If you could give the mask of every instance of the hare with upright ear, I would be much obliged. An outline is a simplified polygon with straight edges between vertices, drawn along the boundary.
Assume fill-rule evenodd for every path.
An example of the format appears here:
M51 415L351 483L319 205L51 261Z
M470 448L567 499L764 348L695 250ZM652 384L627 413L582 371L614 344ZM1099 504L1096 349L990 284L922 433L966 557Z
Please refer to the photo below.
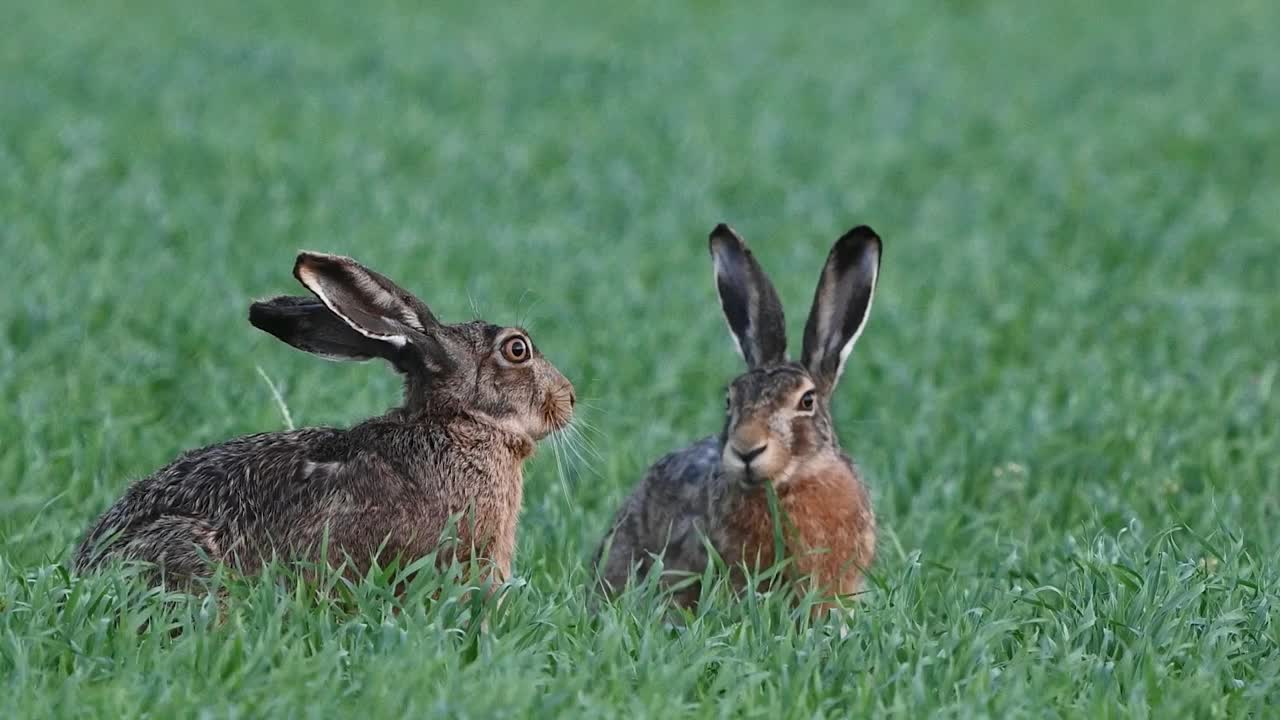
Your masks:
M297 348L330 359L386 359L405 379L403 405L348 429L316 428L252 435L185 453L167 466L138 481L89 528L75 555L76 568L89 571L110 558L151 561L170 583L207 574L211 560L251 574L270 558L352 562L347 571L361 573L373 562L401 558L405 563L437 550L443 531L456 519L456 543L440 554L440 562L477 560L497 582L510 576L522 490L522 467L538 440L568 424L575 404L573 386L541 354L524 329L479 322L441 324L424 303L386 278L347 257L305 252L298 255L293 274L313 297L281 297L251 304L249 320L256 327Z
M742 239L723 223L710 234L710 250L722 309L747 370L729 384L723 432L659 459L623 504L595 557L605 591L619 591L633 575L645 576L660 555L666 584L703 571L708 563L706 541L732 567L769 567L783 558L775 558L775 527L765 487L769 483L777 494L783 546L792 559L791 574L813 584L826 597L856 593L875 553L876 524L867 490L853 462L840 448L829 409L831 398L851 350L865 326L875 291L882 241L869 227L858 226L836 241L821 273L804 334L800 362L788 361L783 310L776 291ZM691 606L700 594L696 584L678 593L678 602Z

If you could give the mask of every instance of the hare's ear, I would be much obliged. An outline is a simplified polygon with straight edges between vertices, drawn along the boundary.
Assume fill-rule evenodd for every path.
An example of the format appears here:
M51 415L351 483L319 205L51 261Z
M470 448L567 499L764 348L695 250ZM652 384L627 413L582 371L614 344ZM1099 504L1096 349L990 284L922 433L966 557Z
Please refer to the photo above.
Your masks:
M313 297L280 296L269 300L255 302L250 305L249 321L255 327L294 347L330 360L352 360L361 361L384 356L386 349L383 343L372 340L354 330L334 314L320 301Z
M846 233L833 246L819 279L812 308L805 328L801 361L825 393L833 390L843 370L848 356L867 322L876 286L882 245L880 237L869 227L859 226Z
M428 372L443 372L455 364L438 337L439 323L426 305L384 276L347 257L302 251L298 256L293 274L336 318L358 334L382 346L381 357L396 358L408 351L417 351ZM399 368L408 370L399 362L394 362Z
M728 225L720 224L711 231L709 242L717 288L724 314L740 353L750 368L785 361L786 353L785 323L783 309L775 289L741 238Z

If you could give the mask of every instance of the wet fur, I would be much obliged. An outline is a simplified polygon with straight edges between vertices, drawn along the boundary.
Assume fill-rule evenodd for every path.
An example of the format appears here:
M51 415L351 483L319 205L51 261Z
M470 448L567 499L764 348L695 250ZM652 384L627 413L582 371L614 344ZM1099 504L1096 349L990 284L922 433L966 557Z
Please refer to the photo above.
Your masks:
M522 464L534 451L534 438L520 423L544 423L548 432L568 421L573 389L530 345L534 358L519 367L505 367L489 355L503 328L482 322L440 326L419 301L404 294L413 321L430 332L437 356L430 362L350 330L314 300L284 297L254 305L255 325L304 350L352 358L382 356L406 374L405 405L348 429L316 428L252 435L188 452L150 476L135 482L87 531L74 556L77 569L87 572L114 558L152 562L168 584L178 584L209 573L211 561L251 574L271 559L346 562L349 574L363 573L374 560L382 564L398 558L407 563L441 548L439 562L481 560L500 582L510 576L522 493ZM453 521L457 541L442 549L440 538Z
M743 569L764 570L775 565L775 526L764 485L747 486L732 482L718 469L723 446L721 437L709 437L689 447L666 456L650 467L640 484L624 502L594 558L608 592L624 588L630 575L645 577L661 555L666 585L675 585L703 572L708 561L704 537L733 571L733 582L741 589L744 583ZM793 564L788 569L789 578L815 582L815 589L825 597L854 595L861 590L863 570L871 566L875 556L876 522L868 492L851 460L839 451L776 489L782 520L784 549ZM676 600L686 606L694 605L700 591L696 582L681 589Z
M605 592L620 591L632 577L646 577L661 556L665 585L684 584L675 597L681 605L694 605L701 589L687 578L702 574L708 563L707 542L733 570L733 583L740 589L746 584L743 569L764 570L777 564L775 522L764 483L771 483L777 494L787 578L809 584L824 597L849 596L861 591L863 574L875 558L876 522L867 490L853 461L840 449L829 409L830 397L849 351L865 323L878 270L880 239L867 228L855 228L835 244L819 281L800 363L786 361L783 313L775 291L739 237L723 225L710 236L719 292L728 325L749 368L732 381L724 432L667 455L653 464L617 513L594 558ZM773 451L761 456L767 466L762 477L751 474L752 463L726 468L725 459L731 456L730 442ZM794 411L795 399L811 389L816 399L810 412Z
M149 477L135 483L91 528L77 554L77 566L86 570L114 555L153 562L175 577L204 574L209 559L250 573L274 557L316 559L326 532L333 561L349 554L355 573L365 570L371 559L418 558L434 550L452 515L474 512L475 528L464 520L458 525L459 559L470 559L472 545L478 557L489 558L505 577L509 572L522 493L521 462L530 450L521 440L458 415L444 424L435 419L390 416L367 421L347 430L321 428L246 436L227 443L190 451Z

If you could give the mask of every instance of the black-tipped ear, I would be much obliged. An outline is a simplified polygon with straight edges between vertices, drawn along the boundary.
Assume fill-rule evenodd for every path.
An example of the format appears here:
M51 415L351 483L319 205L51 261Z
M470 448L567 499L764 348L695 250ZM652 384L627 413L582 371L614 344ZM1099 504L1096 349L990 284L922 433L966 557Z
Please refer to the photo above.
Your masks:
M709 237L709 246L712 257L716 283L723 312L740 353L750 368L786 361L785 319L782 306L775 289L741 238L726 224L721 223L714 228Z
M820 386L828 392L834 388L842 373L848 356L864 328L868 319L877 282L882 246L881 238L868 226L858 226L846 233L833 246L820 276L810 314L805 327L801 361Z
M249 312L249 321L255 327L294 347L330 360L349 360L362 361L377 357L385 357L386 345L357 332L331 312L322 302L312 297L282 296L252 303Z

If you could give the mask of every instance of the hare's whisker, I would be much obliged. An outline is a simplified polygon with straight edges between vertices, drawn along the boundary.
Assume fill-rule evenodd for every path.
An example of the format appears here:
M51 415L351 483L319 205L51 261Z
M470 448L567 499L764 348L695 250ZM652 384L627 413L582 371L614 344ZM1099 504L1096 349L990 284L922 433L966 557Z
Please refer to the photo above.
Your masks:
M525 307L525 300L531 292L527 287L522 293L516 304L519 309L517 311L517 326L529 330L533 329L529 326L532 316L533 309L537 307L539 301L536 297L533 302Z
M551 434L551 444L556 464L560 485L567 504L572 508L574 507L573 499L569 491L568 484L560 451L560 440L557 434Z
M572 427L572 431L569 435L569 439L575 452L584 463L590 465L586 462L587 458L583 456L584 452L598 462L602 462L603 458L593 442L583 432L581 428L577 427Z
M580 443L580 439L576 432L566 432L564 440L566 448L578 465L594 474L594 470L590 461L584 455Z

